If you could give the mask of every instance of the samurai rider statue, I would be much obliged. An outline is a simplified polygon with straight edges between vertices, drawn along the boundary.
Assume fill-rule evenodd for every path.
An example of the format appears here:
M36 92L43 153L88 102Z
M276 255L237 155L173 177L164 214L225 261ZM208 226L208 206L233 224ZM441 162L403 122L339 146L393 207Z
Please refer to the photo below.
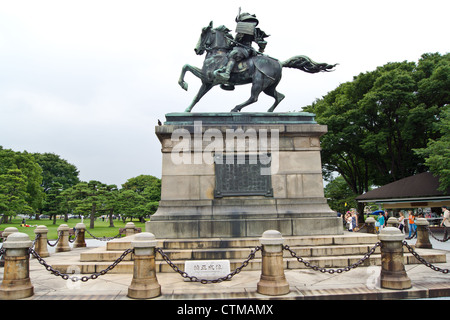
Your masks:
M236 63L255 55L263 53L267 44L267 43L264 39L269 36L259 28L255 27L259 24L259 22L255 15L247 13L241 13L241 9L239 9L239 13L235 20L237 22L236 33L237 33L234 40L232 40L232 44L234 47L228 55L228 62L225 67L219 69L214 72L215 76L226 82L230 79L231 72ZM252 46L252 42L254 42L259 46L259 51L256 51Z

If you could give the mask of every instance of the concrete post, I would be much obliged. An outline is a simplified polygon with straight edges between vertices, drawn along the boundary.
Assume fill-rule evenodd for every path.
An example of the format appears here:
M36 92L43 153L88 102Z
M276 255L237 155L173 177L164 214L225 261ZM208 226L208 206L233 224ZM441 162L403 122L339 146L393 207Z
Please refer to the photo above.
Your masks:
M389 219L387 221L387 226L390 227L398 227L399 223L397 218L395 217L389 217Z
M376 234L376 230L375 225L376 220L372 217L367 217L365 220L366 225L367 223L367 233L372 234Z
M32 242L27 234L18 232L9 235L6 241L3 245L3 247L6 251L5 256L5 262L3 280L0 286L0 299L5 300L20 299L32 296L34 293L34 288L31 283L29 276L29 249L32 245Z
M382 229L379 235L379 238L382 243L381 250L381 266L380 283L382 288L391 289L406 289L411 288L411 281L406 273L403 260L403 246L404 234L397 228L391 227L387 227Z
M44 225L38 225L34 231L35 235L40 237L35 241L35 250L39 255L39 256L43 258L51 256L50 255L48 251L48 228Z
M55 249L55 252L63 252L70 251L71 249L69 245L69 229L70 229L67 224L62 224L57 228L58 234L62 234L59 240Z
M5 228L2 234L3 243L5 241L10 234L14 233L19 232L17 228L15 227L9 227ZM4 257L3 254L0 258L0 266L4 266Z
M135 234L136 233L135 230L135 224L133 222L129 222L125 225L124 229L125 227L125 236L130 236Z
M8 227L6 228L5 228L2 234L2 237L5 241L9 235L13 233L19 232L19 230L15 227Z
M275 230L268 230L263 233L262 238L260 238L260 242L263 248L262 251L262 271L260 279L257 285L257 292L261 294L273 296L282 295L289 293L290 289L284 273L283 258L283 252L282 245L284 241L280 232Z
M147 232L136 234L135 240L130 243L134 249L134 268L132 281L128 289L128 297L138 299L147 299L156 297L161 294L161 287L158 282L156 275L155 253L155 249L157 242L154 235Z
M428 220L425 218L417 218L416 220L417 232L417 240L415 246L417 248L432 248L432 245L429 238L429 229L428 231L429 224Z
M86 227L84 223L77 223L75 227L76 231L76 239L73 245L74 248L86 247L85 237L85 233Z

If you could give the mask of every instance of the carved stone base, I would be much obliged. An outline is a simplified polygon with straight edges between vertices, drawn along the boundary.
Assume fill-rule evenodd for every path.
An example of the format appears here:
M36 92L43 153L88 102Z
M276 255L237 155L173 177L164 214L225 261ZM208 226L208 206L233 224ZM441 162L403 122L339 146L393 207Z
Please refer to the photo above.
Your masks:
M343 233L342 222L329 207L324 196L323 187L319 137L326 132L326 126L315 123L313 114L307 113L175 113L166 115L167 120L164 125L156 127L156 133L162 145L162 174L161 201L157 211L146 224L146 231L152 233L158 238L255 237L270 229L278 230L285 236L320 235L334 235Z

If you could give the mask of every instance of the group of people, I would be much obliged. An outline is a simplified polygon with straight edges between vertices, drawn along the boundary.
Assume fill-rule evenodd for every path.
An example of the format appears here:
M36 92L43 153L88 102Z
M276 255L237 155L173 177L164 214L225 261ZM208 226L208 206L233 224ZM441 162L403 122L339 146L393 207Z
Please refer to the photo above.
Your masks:
M408 227L409 237L413 236L417 230L417 226L415 222L416 218L412 210L409 209L407 219L402 211L399 214L398 223L398 227L404 234L406 230L406 224ZM346 212L344 217L344 221L346 225L348 231L353 232L357 226L357 214L355 209ZM381 211L375 224L377 232L380 232L387 225L387 221L389 216L387 211ZM442 206L443 219L440 225L446 227L450 227L450 212L447 206Z
M352 209L352 210L346 212L345 217L344 215L344 220L346 224L347 228L348 231L353 232L357 225L357 217L356 210Z
M414 235L417 229L416 220L416 215L414 215L413 211L409 209L408 213L408 217L406 219L403 212L400 211L398 221L399 222L398 227L403 234L406 230L405 226L407 221L409 234L409 238ZM377 231L381 231L381 229L385 227L387 222L388 216L388 212L380 212L378 220L376 223ZM441 222L440 226L450 227L450 212L447 206L442 206L443 218L442 222Z

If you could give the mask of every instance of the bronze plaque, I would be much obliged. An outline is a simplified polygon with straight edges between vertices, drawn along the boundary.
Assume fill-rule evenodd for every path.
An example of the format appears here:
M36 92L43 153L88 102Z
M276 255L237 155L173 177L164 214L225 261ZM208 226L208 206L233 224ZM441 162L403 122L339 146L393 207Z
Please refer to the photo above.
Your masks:
M231 196L249 196L262 195L268 197L272 197L273 193L270 170L271 162L270 154L248 155L221 155L214 156L215 164L215 183L216 185L214 194L216 198Z

